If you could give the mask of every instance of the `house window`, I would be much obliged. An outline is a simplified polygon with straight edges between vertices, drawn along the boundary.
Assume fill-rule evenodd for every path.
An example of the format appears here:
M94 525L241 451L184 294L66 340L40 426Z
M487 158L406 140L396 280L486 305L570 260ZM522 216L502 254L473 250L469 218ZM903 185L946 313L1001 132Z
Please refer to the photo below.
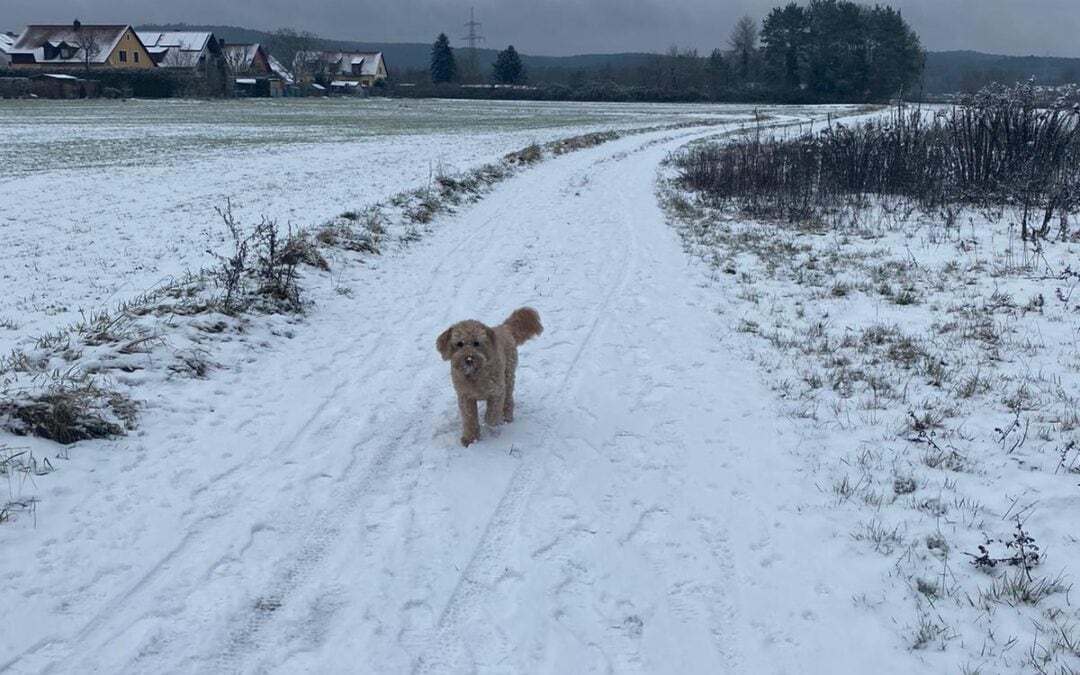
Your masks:
M139 52L133 52L134 62L139 64L140 60L140 56Z
M127 62L127 52L124 50L120 50L119 53L119 58L120 62Z

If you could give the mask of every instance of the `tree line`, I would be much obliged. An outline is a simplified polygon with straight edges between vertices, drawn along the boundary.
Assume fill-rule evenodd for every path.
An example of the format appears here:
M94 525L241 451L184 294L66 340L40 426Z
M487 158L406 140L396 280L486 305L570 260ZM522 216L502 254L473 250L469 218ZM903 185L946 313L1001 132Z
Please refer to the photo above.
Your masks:
M460 73L454 52L445 33L440 33L432 47L431 55L430 76L433 84L444 84L457 80ZM524 81L526 72L519 55L512 44L505 49L499 52L492 67L491 77L494 82L501 84L516 84Z
M528 74L512 45L498 54L486 79L474 73L464 77L445 34L440 34L431 51L430 83L439 84L481 80L510 84L528 82L535 90L565 93L587 91L591 97L610 99L804 101L872 101L908 94L918 83L926 60L919 38L897 10L887 5L863 5L847 0L811 0L803 5L793 2L773 8L760 23L751 16L743 16L730 30L725 48L716 48L706 56L693 49L672 48L642 65L627 67L610 66L590 72L547 69ZM425 74L411 73L414 81Z

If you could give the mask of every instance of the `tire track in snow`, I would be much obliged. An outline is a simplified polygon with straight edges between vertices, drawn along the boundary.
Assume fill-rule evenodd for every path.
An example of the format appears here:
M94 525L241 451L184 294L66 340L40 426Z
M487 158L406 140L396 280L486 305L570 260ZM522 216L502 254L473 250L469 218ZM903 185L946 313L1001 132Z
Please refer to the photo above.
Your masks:
M553 473L548 466L558 458L548 457L529 462L531 454L513 474L480 537L464 570L460 575L441 611L429 646L414 663L413 673L476 670L477 663L460 631L479 598L501 580L499 560L516 525L520 523L525 505L524 496L529 494L540 479ZM637 268L638 243L630 217L619 218L624 237L619 240L629 242L633 262L622 267L618 282L610 286L578 348L571 359L556 391L561 395L573 394L566 387L579 371L578 366L585 354L603 332L613 298L623 294L630 278ZM738 136L764 128L772 129L804 124L808 120L794 120L747 130L700 132L649 140L630 150L620 151L597 160L594 165L617 164L633 155L660 144L671 144L677 147L697 138ZM731 563L725 560L726 539L709 533L709 543L719 564L728 569ZM727 632L719 626L729 626L725 618L713 611L711 618L713 639L719 643ZM536 446L542 448L550 445L553 433L550 424ZM729 598L715 597L713 606L731 609L734 605ZM703 535L715 521L702 521L698 523ZM733 658L730 652L720 647L729 663Z
M409 454L407 458L391 466L389 462L394 450L404 447L418 448L423 444L416 434L422 427L414 423L404 433L413 432L405 443L401 438L382 447L375 461L375 470L366 472L362 482L344 496L330 500L333 509L321 512L316 518L318 535L308 543L297 557L297 562L290 565L260 597L253 612L249 612L246 624L227 639L225 651L216 661L215 667L236 671L241 666L245 656L255 651L259 645L259 636L294 589L322 559L330 544L340 538L339 522L349 520L349 514L355 511L374 484L391 474L413 476L408 468L417 464L417 453ZM428 285L417 297L426 297L434 286L442 280L442 274L447 263L454 260L454 253L479 240L490 241L500 219L493 215L481 223L480 227L469 228L466 235L448 249L446 254L428 276ZM420 409L413 419L431 419L431 403L437 392L441 394L445 374L440 370L436 381L426 382L418 389L424 393ZM502 504L516 503L512 496L521 492L513 489L515 484L529 485L529 481L522 481L524 463L518 465L492 518L504 510ZM486 247L482 263L500 253L495 247ZM469 277L470 271L459 271L451 276ZM413 317L429 309L421 306L416 309ZM405 479L397 481L415 484L415 480ZM455 310L445 308L447 318ZM492 267L477 263L476 268ZM490 520L487 529L493 527Z
M457 659L469 651L462 637L455 633L469 607L485 589L496 581L497 562L505 547L505 542L514 528L521 520L525 502L522 498L533 489L540 475L550 475L552 471L544 471L545 465L557 460L555 456L529 453L512 475L481 535L466 566L460 574L440 613L434 631L433 644L414 662L413 673L447 672L461 666ZM581 373L578 366L583 356L603 333L613 299L624 292L632 275L636 272L640 253L636 234L625 218L618 218L623 236L614 239L627 242L627 263L621 267L617 280L610 285L602 300L592 312L594 316L578 348L568 363L557 388L542 399L547 402L552 395L567 396L573 394L577 386L566 386ZM544 432L536 446L540 448L548 447L553 435L552 424L546 424ZM625 159L628 154L624 150L597 160L596 164Z
M258 650L262 643L261 634L290 599L292 592L322 560L330 546L341 538L341 523L347 522L365 498L391 474L404 472L406 467L415 463L416 452L409 453L397 462L391 462L402 448L416 448L421 445L417 433L422 428L416 420L429 418L433 400L438 390L433 379L413 383L414 391L421 391L419 412L406 427L380 446L360 476L354 479L343 477L339 482L346 485L344 492L328 500L329 506L312 516L308 514L280 530L285 532L304 529L307 533L298 539L303 542L297 552L286 555L286 565L258 595L253 603L239 619L242 623L241 627L230 633L220 653L208 655L214 660L214 671L235 672L242 669L245 658ZM427 297L440 278L440 274L456 252L482 238L489 237L497 222L493 218L481 223L480 227L467 229L448 250L448 254L424 277L428 283L413 297ZM364 375L346 379L320 406L320 411L336 400L347 384L358 382L370 383L373 378ZM420 302L400 320L407 325L430 312L430 308ZM364 358L364 362L385 363L397 360L375 358L381 344L377 341ZM359 449L372 439L369 435L353 444L353 456L357 457ZM288 445L295 445L305 434L301 430ZM304 428L310 429L318 419L316 414ZM285 536L287 542L297 538Z
M33 645L3 666L8 668L45 651L57 649L68 653L51 659L41 668L44 673L54 672L69 666L72 647L93 640L103 647L123 638L133 627L146 620L160 617L140 613L130 617L117 629L116 622L126 614L124 607L140 607L155 604L132 601L144 592L162 596L153 586L187 552L196 551L220 539L215 534L214 525L223 520L221 514L233 512L246 498L247 493L223 482L242 472L246 475L245 483L251 482L252 467L241 461L194 489L191 494L192 500L217 498L210 513L199 518L190 525L181 540L131 586L104 606L70 638L47 638ZM277 443L267 457L280 458L301 445L301 441L327 421L327 412L351 384L371 379L379 371L381 360L374 358L384 344L376 339L360 358L360 362L372 364L365 372L342 375L289 437ZM448 251L452 254L483 237L488 236L497 224L492 218L476 227L462 230ZM313 566L329 539L324 538L322 542L302 550L305 564L283 572L286 579L301 577L300 568ZM368 334L342 331L348 338L345 345L330 352L331 363L337 363L363 343ZM418 298L429 295L443 269L453 257L448 255L440 260L429 275L421 277L427 283L415 293ZM270 613L255 608L251 613L252 635L270 618ZM406 323L414 321L431 310L422 304L414 304L401 320ZM359 483L369 489L374 483L368 476L362 476ZM378 471L384 450L368 468ZM187 512L205 511L194 503ZM221 563L222 558L215 558L210 569ZM323 528L316 539L330 530ZM236 642L241 645L252 640L248 639ZM94 637L105 630L107 635ZM141 663L142 657L136 657L136 663ZM256 409L257 416L264 412Z

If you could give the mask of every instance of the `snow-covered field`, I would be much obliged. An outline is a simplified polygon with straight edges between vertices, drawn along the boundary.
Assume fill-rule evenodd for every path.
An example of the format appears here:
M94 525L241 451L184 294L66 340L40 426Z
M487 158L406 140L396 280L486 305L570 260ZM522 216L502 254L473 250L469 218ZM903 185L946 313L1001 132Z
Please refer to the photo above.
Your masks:
M999 230L907 230L882 221L870 236L794 233L702 212L656 185L665 158L687 144L740 131L752 109L668 106L582 106L409 102L413 131L366 132L346 122L367 102L304 104L279 110L252 104L133 103L160 112L110 127L88 121L109 117L109 103L74 124L61 108L35 107L44 122L14 126L30 143L4 168L2 232L23 233L16 251L1 251L0 338L23 345L38 331L204 263L207 242L221 241L212 208L230 197L247 222L262 214L308 226L534 143L592 131L726 117L729 124L649 131L544 160L425 226L420 239L373 256L334 255L330 272L305 270L303 284L314 306L305 316L256 316L216 331L205 343L215 365L204 379L161 375L168 345L125 356L140 363L120 384L144 403L137 430L124 438L59 446L0 433L0 445L51 459L46 475L7 474L7 496L36 497L36 510L0 524L0 672L475 672L814 673L1015 672L1031 670L1059 627L1067 643L1079 622L1064 590L1052 589L1043 604L1013 608L993 597L964 554L992 537L991 553L1004 556L1017 512L1047 556L1035 575L1068 580L1080 551L1073 528L1077 457L1058 453L1077 426L1063 397L1077 387L1076 312L1054 293L1072 280L1018 278L1015 254ZM447 366L433 348L435 337L451 322L470 317L494 323L526 303L538 309L547 330L521 348L516 420L464 450ZM969 404L943 375L940 398L956 398L949 417L928 403L937 356L975 366ZM63 133L109 147L109 165L59 168ZM769 123L802 124L850 109L776 109ZM1047 386L997 403L989 400L1022 384L1018 370ZM970 333L1001 338L996 361L965 339ZM54 222L77 215L82 201L93 215L81 235ZM228 129L205 121L198 105L228 109ZM1067 645L1054 647L1050 671L1072 665ZM371 114L392 127L396 103L379 102ZM937 343L923 339L922 324L947 326ZM970 432L954 423L979 402ZM1076 256L1069 247L1046 257L1048 266ZM126 144L151 166L127 166ZM61 181L80 196L66 199L49 180ZM686 228L720 218L719 230ZM920 422L904 430L908 405Z
M215 211L230 201L240 222L250 225L265 215L282 225L309 226L406 190L427 185L439 174L452 174L529 145L592 131L667 124L707 117L752 118L750 107L456 102L450 101L325 100L306 99L277 101L0 101L0 299L0 354L6 354L24 337L36 337L128 299L211 262L207 249L220 250L225 229Z

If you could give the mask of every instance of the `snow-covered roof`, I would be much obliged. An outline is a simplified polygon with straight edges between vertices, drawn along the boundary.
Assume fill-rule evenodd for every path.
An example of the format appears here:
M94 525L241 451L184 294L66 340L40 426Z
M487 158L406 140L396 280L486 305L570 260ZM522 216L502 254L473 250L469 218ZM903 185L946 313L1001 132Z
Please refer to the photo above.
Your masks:
M295 80L291 72L274 57L272 55L268 55L268 60L271 70L280 77L288 84L294 84Z
M333 68L333 72L343 75L353 75L353 65L360 65L360 76L378 76L379 65L383 60L382 52L346 51L324 52L324 58Z
M222 51L228 60L235 58L237 63L241 63L246 66L251 66L259 51L260 45L256 43L252 44L228 44L222 46Z
M235 81L237 84L252 85L257 83L257 78L236 78Z
M16 41L9 51L10 54L31 55L36 63L86 63L82 45L93 43L98 49L97 53L90 56L89 62L97 64L105 63L125 33L130 27L126 25L82 25L30 25ZM58 54L53 58L45 58L45 49L47 45L52 47L71 46L76 50L63 59L64 54Z
M155 47L178 48L184 51L193 51L200 52L207 48L208 43L213 38L212 33L203 31L175 31L169 32L137 31L138 36L147 48Z
M7 33L0 33L0 53L8 53L13 47L17 38L18 37Z
M138 36L158 64L167 68L193 68L199 65L200 59L208 53L216 51L216 40L212 33L204 31L171 31L167 32L149 31L137 31Z

